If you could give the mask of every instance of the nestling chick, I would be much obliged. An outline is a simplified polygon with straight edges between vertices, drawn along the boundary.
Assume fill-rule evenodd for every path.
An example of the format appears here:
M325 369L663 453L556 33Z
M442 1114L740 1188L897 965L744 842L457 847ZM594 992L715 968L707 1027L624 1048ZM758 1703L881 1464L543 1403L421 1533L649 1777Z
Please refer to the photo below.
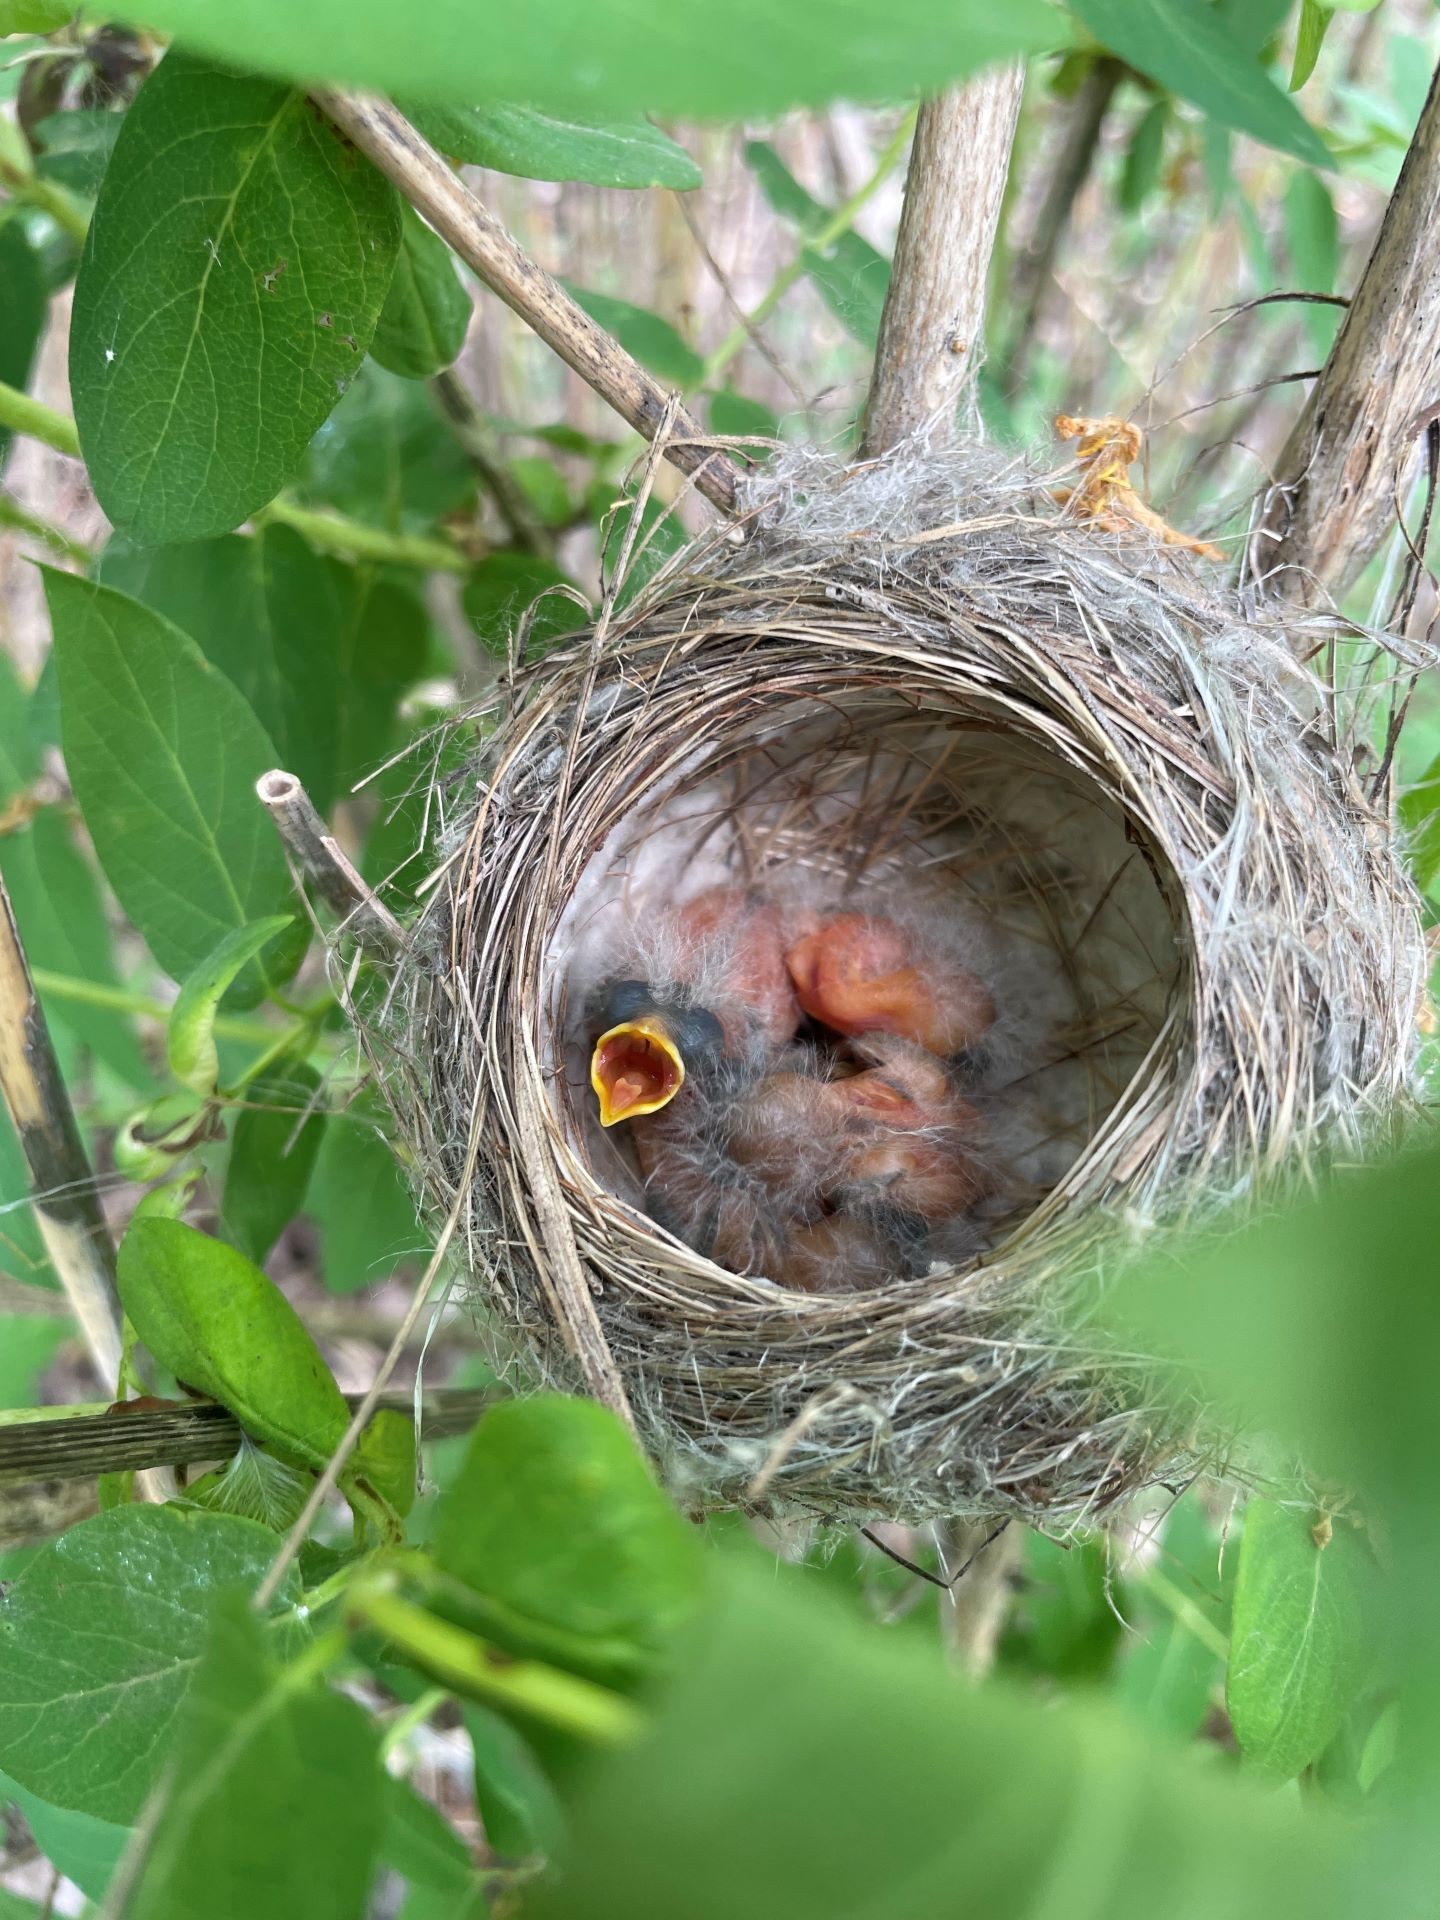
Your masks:
M674 1098L687 1077L687 1053L743 1058L786 1043L795 1032L800 1014L785 963L781 921L777 909L739 887L716 887L685 906L651 920L637 930L633 950L625 955L624 977L603 983L587 1012L592 1041L591 1080L599 1101L602 1126L658 1111Z
M848 1115L847 1151L838 1161L826 1197L847 1211L874 1218L902 1216L930 1227L964 1212L984 1196L990 1185L977 1154L985 1132L978 1110L960 1095L944 1064L912 1042L887 1034L871 1034L856 1042L856 1052L875 1063L852 1078L834 1084L831 1097Z
M923 942L891 918L847 912L824 922L792 943L784 957L802 1011L838 1033L851 1036L877 1031L897 1034L940 1056L952 1056L975 1044L993 1024L997 1013L990 992L976 975L925 950Z

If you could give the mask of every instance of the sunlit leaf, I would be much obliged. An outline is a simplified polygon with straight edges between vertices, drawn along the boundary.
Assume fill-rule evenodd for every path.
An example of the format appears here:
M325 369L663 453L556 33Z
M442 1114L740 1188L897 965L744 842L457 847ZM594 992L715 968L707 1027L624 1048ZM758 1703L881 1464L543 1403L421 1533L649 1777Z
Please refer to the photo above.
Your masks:
M766 116L796 103L836 99L889 100L913 95L1013 54L1056 47L1069 38L1065 19L1041 0L1011 0L1003 9L981 0L850 0L839 16L829 0L736 0L719 10L708 0L634 0L586 10L563 0L534 0L501 16L462 0L429 0L421 10L394 6L389 0L259 0L145 0L146 22L224 57L309 80L322 77L360 82L394 93L461 102L522 100L533 107L607 117L642 111L695 117Z

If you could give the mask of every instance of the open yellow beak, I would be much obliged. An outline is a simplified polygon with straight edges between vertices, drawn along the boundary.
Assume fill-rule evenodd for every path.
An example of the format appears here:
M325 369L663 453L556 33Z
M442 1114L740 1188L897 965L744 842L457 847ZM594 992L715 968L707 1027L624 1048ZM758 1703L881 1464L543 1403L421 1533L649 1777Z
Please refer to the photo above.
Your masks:
M624 1120L659 1111L673 1099L686 1078L684 1061L662 1020L646 1015L617 1025L600 1036L591 1057L591 1083L598 1097L601 1125L608 1128Z

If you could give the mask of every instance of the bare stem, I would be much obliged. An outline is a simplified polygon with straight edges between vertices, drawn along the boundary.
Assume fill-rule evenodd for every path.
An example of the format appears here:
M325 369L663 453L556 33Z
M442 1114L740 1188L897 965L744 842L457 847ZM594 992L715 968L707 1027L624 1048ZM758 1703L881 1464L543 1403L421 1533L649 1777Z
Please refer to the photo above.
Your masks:
M454 252L632 427L653 441L665 416L667 390L620 346L520 246L401 113L382 97L322 88L312 97L347 137L379 167ZM694 474L697 487L723 513L736 511L736 472L725 454L705 444L702 428L683 410L676 420L676 436L665 448L666 457L687 474Z
M918 117L892 274L883 312L874 377L866 414L863 455L874 458L916 434L949 431L960 395L983 358L985 302L989 265L997 231L1023 84L1023 66L1013 63L923 104Z
M297 869L342 921L344 930L354 936L360 945L390 956L408 947L408 937L400 923L366 883L334 839L297 777L277 768L266 773L256 782L256 791Z
M1324 368L1276 465L1277 478L1252 541L1248 564L1253 577L1276 579L1286 592L1308 602L1343 593L1389 531L1440 400L1440 82L1436 77L1373 249Z
M366 525L334 513L304 507L282 496L251 516L254 525L281 523L294 528L316 548L351 558L466 575L474 564L468 555L448 540L427 535L396 533Z
M114 1252L99 1206L92 1175L32 979L4 880L0 877L0 1089L29 1171L32 1205L45 1249L78 1321L98 1379L108 1393L116 1390L122 1351L122 1318L116 1286Z

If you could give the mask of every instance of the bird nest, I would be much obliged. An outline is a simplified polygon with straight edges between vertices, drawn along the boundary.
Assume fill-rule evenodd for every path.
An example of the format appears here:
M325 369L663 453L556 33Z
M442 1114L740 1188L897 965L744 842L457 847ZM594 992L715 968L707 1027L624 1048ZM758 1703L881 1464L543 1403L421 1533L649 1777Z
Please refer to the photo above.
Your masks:
M1362 773L1359 709L1295 662L1315 644L1215 587L1151 532L1106 529L1062 507L1049 483L979 447L848 471L821 455L794 456L749 487L742 527L705 535L625 600L612 591L601 624L508 678L477 750L432 793L436 864L405 964L365 1019L385 1041L385 1079L433 1209L453 1219L485 1314L512 1362L625 1407L682 1498L851 1519L1013 1515L1063 1522L1195 1464L1196 1440L1163 1404L1146 1365L1114 1353L1094 1325L1107 1274L1142 1233L1291 1177L1320 1153L1355 1146L1386 1125L1408 1092L1425 970L1414 900ZM601 1129L588 1077L587 1006L650 925L717 884L771 893L790 908L894 913L937 926L994 995L995 1022L957 1065L989 1166L983 1197L857 1291L814 1291L716 1263L654 1217L622 1129Z

